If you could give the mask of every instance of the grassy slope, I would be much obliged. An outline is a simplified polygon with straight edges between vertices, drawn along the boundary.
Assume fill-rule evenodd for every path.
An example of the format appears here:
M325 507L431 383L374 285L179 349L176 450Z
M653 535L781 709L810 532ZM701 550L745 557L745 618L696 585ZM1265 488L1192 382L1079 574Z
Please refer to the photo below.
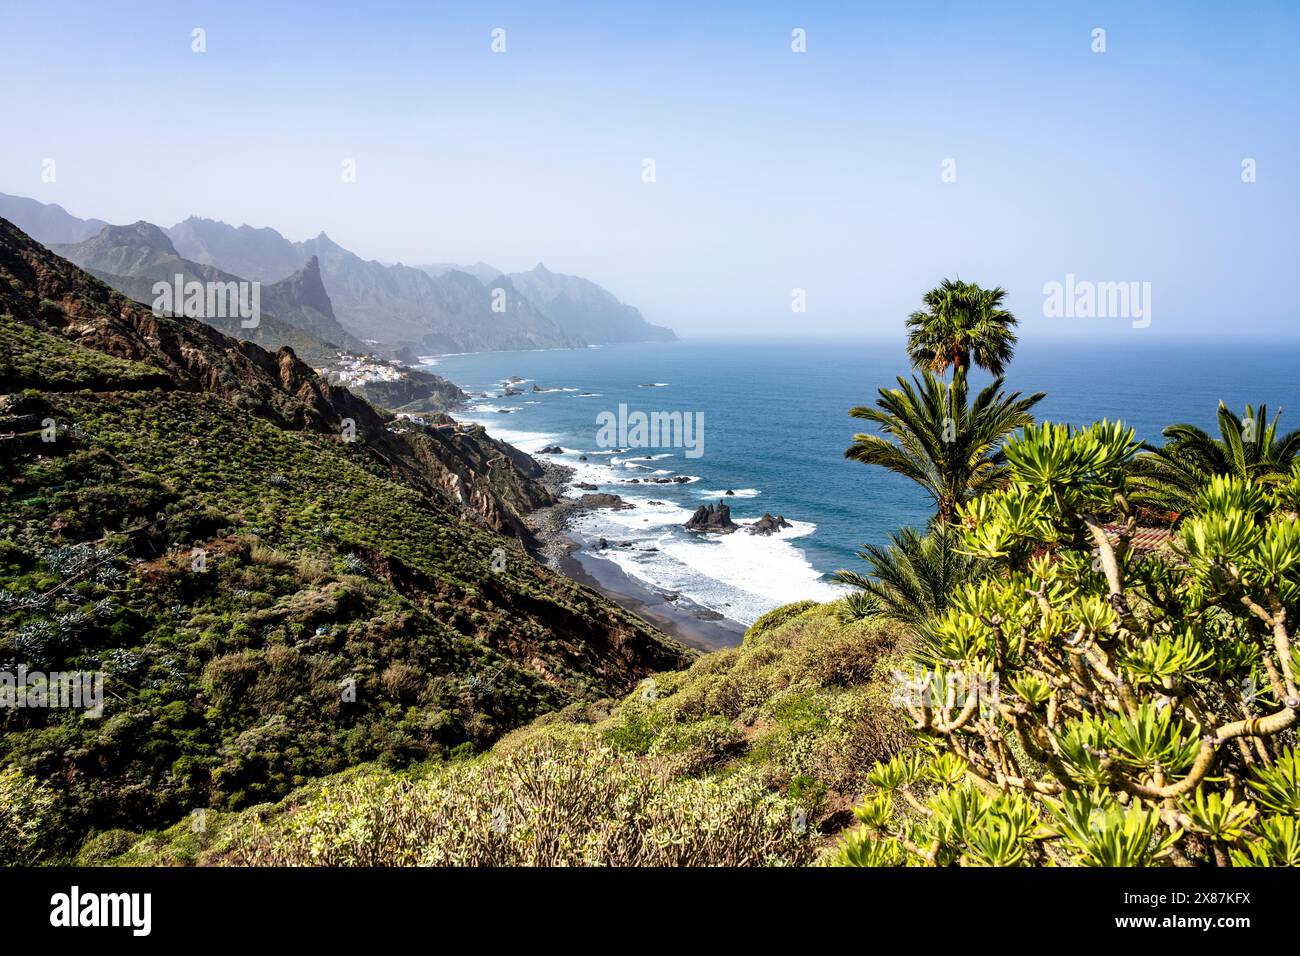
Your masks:
M0 398L0 669L103 671L107 706L100 720L67 710L4 709L0 714L0 766L18 767L58 795L45 858L58 860L92 830L163 826L201 808L232 809L279 797L321 775L371 760L390 767L475 751L537 714L571 702L627 691L649 670L680 665L692 655L626 612L527 558L515 543L465 519L404 478L422 463L384 436L380 419L347 393L322 387L288 352L273 356L183 320L156 320L0 222L0 382L20 391ZM346 444L334 428L345 414L365 424L368 439ZM41 421L59 422L57 441L41 441ZM191 560L195 545L204 551L201 570Z
M623 699L572 704L508 735L483 757L448 767L426 767L401 775L370 767L300 791L280 803L211 819L202 834L185 825L139 839L128 833L105 834L87 847L81 861L127 864L252 862L447 863L625 862L654 863L807 863L850 819L848 808L860 794L867 769L902 745L903 727L897 711L888 707L888 673L895 637L875 624L840 622L838 606L807 602L774 611L751 627L742 647L706 655L686 670L658 674ZM569 850L544 846L541 829L527 824L558 806L571 808L560 826ZM649 828L635 856L605 835ZM650 778L659 803L648 810L632 796L641 777ZM677 845L679 854L666 861L654 838ZM734 847L718 840L719 831L745 835ZM664 805L673 808L672 825L663 821Z

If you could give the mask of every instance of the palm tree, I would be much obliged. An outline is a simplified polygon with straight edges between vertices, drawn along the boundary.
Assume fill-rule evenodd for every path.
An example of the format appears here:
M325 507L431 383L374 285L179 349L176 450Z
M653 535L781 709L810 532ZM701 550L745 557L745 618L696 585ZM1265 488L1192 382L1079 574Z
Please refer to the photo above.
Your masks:
M867 576L846 569L836 572L837 580L860 589L847 599L845 609L850 618L886 618L917 628L946 611L950 596L964 584L977 579L982 573L984 563L957 550L959 533L955 527L939 524L926 535L909 526L892 535L888 547L867 545L857 554L872 568Z
M1131 496L1135 503L1172 512L1186 512L1197 493L1214 475L1229 475L1271 483L1288 475L1300 452L1300 429L1279 435L1277 425L1280 413L1268 422L1266 405L1261 404L1257 411L1248 404L1240 418L1220 401L1217 414L1218 438L1191 424L1174 424L1161 432L1167 440L1163 448L1147 444L1134 461L1130 482Z
M1003 440L1014 431L1034 421L1028 411L1045 396L1041 392L1022 398L1020 392L1004 393L1000 376L982 390L968 407L965 376L956 376L950 385L926 370L910 382L899 376L897 389L880 389L875 408L853 407L849 415L876 423L886 435L856 434L844 457L867 464L883 466L920 484L933 499L936 509L935 521L945 525L954 519L960 506L981 492L1000 486Z
M940 286L927 292L923 297L924 310L913 312L907 320L909 357L917 368L943 374L951 366L954 370L954 378L964 378L972 362L996 376L1002 376L1013 354L1017 338L1013 330L1018 321L1003 305L1007 290L1000 287L985 290L976 284L944 279Z

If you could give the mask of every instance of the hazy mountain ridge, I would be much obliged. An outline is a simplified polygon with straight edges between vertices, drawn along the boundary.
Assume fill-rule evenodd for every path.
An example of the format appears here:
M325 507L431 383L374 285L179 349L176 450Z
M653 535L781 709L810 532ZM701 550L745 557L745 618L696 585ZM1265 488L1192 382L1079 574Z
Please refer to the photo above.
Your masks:
M614 295L595 283L580 277L553 273L540 263L530 272L513 273L509 276L516 288L550 318L569 332L595 343L674 341L677 337L670 329L648 323L637 308L621 303Z
M326 286L342 322L363 339L379 341L395 347L409 347L418 352L454 352L568 347L578 347L586 343L571 336L533 308L523 297L507 293L504 312L493 311L493 292L470 274L452 270L436 278L417 268L363 259L322 234L300 245L305 252L319 257Z
M452 263L438 263L414 266L436 278L441 276L450 271L460 271L472 275L485 285L490 285L493 280L505 274L503 270L489 264L480 261L469 265L460 265Z
M303 267L307 262L301 248L270 227L259 228L246 225L232 227L220 221L196 217L191 217L165 230L180 253L192 261L215 266L266 283L278 282Z
M81 219L70 214L58 204L48 204L29 198L0 193L0 218L7 219L25 232L44 244L77 242L95 235L110 224L98 219Z
M147 223L112 227L97 220L80 220L58 207L0 194L0 211L11 207L34 238L50 246L87 242L112 229L98 244L74 252L81 263L99 273L135 279L155 266L164 236L167 252L190 263L196 278L204 275L203 267L267 284L283 283L317 257L321 283L331 302L337 329L317 315L275 315L329 342L356 348L361 340L418 353L577 347L610 342L667 341L676 338L670 330L646 323L640 312L589 280L550 273L540 266L531 272L507 275L485 262L462 267L446 263L415 267L364 259L332 241L324 232L305 242L293 242L271 227L232 226L217 220L191 217L165 230ZM102 247L142 241L154 251L111 254Z
M142 220L129 226L107 226L95 237L73 244L50 244L50 248L134 300L150 306L155 298L154 285L159 282L173 283L178 274L186 281L230 283L243 281L243 277L222 270L213 265L194 262L180 256L166 232ZM262 286L259 293L261 314L255 327L245 327L238 316L206 316L203 321L225 333L272 349L287 346L309 363L319 363L335 356L338 350L364 350L364 346L338 323L312 259L304 267L279 283Z

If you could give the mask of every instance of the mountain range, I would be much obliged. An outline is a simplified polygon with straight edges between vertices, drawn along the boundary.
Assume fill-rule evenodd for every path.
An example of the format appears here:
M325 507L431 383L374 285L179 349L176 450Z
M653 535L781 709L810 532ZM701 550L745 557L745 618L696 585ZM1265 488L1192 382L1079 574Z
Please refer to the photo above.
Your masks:
M318 262L313 258L291 275L278 282L260 287L260 313L256 327L244 327L239 316L206 315L203 320L221 331L273 350L287 345L301 358L316 365L334 358L340 350L365 351L365 345L341 327L334 316L332 304L322 284ZM50 244L50 248L127 296L146 305L154 302L154 283L163 282L171 286L179 274L184 282L240 282L243 278L212 265L193 262L180 256L166 234L154 225L143 221L127 226L106 226L97 234L78 243Z
M239 277L281 287L276 309L262 300L272 317L305 330L326 343L354 349L364 345L409 357L421 353L581 347L589 344L675 340L672 330L648 323L639 311L587 279L553 273L540 264L534 270L506 275L482 262L465 267L442 264L416 267L366 260L332 241L324 232L305 242L292 242L274 229L232 225L194 216L166 230L142 221L131 226L111 226L98 220L79 220L59 207L0 193L0 215L135 299L145 292L143 279L157 281L168 268L201 281L228 281L221 277ZM265 343L289 344L282 330L273 330Z

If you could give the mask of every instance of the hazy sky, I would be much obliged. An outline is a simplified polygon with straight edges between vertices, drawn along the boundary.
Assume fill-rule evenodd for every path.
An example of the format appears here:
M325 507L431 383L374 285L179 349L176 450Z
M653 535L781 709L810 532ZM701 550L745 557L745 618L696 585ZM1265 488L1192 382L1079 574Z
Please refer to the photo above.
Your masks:
M191 214L276 228L294 240L324 232L364 257L411 263L484 260L510 272L536 264L587 276L685 334L892 334L925 290L946 275L1007 287L1024 335L1297 337L1296 299L1280 291L1294 272L1300 216L1299 3L930 3L808 4L590 3L60 3L4 0L0 60L6 95L0 122L0 190L59 203L79 216L169 225ZM1127 319L1045 318L1043 284L1070 274L1094 282L1151 282L1151 327L1135 330ZM807 313L792 313L792 289L806 289ZM793 29L805 29L807 53L791 52ZM192 52L193 28L206 30L206 53ZM505 29L506 53L491 52L493 29ZM356 160L356 182L342 182L343 159ZM1245 158L1255 159L1257 182L1242 183ZM53 158L57 181L41 181L42 160ZM1093 29L1105 29L1105 53L1093 53ZM656 182L643 182L643 160L654 159Z

